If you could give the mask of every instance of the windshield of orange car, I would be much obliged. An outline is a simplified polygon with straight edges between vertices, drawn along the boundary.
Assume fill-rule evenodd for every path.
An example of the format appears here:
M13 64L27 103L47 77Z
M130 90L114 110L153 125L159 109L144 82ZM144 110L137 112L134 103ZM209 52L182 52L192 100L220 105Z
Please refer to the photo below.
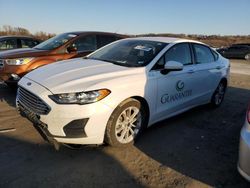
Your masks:
M66 33L68 34L61 34L51 38L41 43L34 47L35 49L44 50L51 50L57 48L61 46L73 38L74 38L78 35L72 34Z

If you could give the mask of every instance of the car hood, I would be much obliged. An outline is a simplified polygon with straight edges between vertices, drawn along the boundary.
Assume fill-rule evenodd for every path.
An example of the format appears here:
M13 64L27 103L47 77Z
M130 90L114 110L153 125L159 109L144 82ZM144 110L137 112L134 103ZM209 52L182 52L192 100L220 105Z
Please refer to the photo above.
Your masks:
M80 58L77 58L72 60L67 60L51 64L39 68L29 73L25 77L45 87L53 93L55 94L62 93L79 92L87 90L90 87L103 82L120 77L125 76L142 74L144 72L144 68L134 68L121 66L106 62L97 60L93 60ZM100 89L99 87L95 89Z
M48 55L49 51L45 50L40 50L33 48L19 48L21 49L17 49L2 51L0 53L0 59L11 59L15 58L32 57L36 57L46 55Z

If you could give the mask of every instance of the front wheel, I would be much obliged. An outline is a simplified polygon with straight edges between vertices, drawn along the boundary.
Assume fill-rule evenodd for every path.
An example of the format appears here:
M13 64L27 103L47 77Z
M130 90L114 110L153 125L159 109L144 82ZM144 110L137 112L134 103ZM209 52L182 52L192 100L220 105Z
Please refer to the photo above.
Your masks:
M211 103L213 107L217 107L220 106L223 101L226 90L226 83L222 81L221 81L217 87L212 97L211 102Z
M105 142L112 146L121 146L133 144L133 143L138 136L139 136L146 125L147 124L146 119L146 112L145 110L139 101L131 98L126 100L119 105L114 111L110 117L108 122L107 125L105 135Z

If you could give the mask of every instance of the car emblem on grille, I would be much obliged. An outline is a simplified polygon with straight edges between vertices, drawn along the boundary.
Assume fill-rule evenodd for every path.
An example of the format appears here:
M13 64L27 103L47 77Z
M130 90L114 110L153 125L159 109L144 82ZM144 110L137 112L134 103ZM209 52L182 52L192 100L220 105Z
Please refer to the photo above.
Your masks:
M28 82L27 85L29 86L33 83L30 82Z

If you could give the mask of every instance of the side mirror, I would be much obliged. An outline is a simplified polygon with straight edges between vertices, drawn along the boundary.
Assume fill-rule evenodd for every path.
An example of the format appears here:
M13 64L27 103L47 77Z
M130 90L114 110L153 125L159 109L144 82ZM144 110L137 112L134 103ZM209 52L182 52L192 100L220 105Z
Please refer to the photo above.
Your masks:
M179 71L183 70L183 64L179 62L173 61L169 61L165 63L164 68L161 72L162 74L166 74L171 71Z
M71 46L67 47L67 52L70 53L76 53L77 52L77 48L74 46Z

